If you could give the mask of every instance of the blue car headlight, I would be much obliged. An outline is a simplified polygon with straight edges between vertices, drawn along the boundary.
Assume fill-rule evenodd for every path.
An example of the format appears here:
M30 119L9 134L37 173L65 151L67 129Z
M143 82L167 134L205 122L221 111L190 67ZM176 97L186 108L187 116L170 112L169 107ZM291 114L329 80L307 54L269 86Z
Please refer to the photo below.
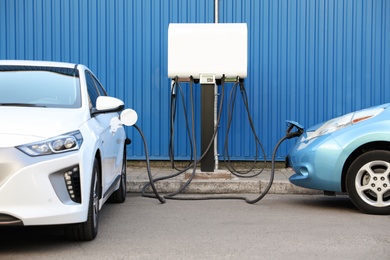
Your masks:
M375 107L362 110L350 113L330 120L324 123L323 125L313 132L309 133L307 139L313 139L320 136L332 133L336 131L349 126L363 121L374 117L378 115L384 111L385 107Z
M15 147L30 156L37 156L55 154L67 152L77 150L79 149L83 141L83 137L80 131L76 131L68 133L59 136L38 142L19 146Z

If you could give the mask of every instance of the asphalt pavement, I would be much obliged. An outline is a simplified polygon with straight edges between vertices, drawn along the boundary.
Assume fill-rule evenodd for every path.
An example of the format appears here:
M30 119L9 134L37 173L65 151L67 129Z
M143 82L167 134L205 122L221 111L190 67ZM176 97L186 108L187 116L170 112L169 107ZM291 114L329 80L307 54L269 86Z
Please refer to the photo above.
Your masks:
M0 227L0 259L25 260L66 260L70 259L95 260L122 260L126 259L135 260L174 260L178 259L193 260L255 260L259 259L286 260L314 259L318 260L345 259L389 259L390 251L390 240L388 232L389 216L378 216L361 213L346 196L341 196L270 194L258 203L248 204L241 200L210 200L174 201L170 200L163 204L153 199L143 197L135 193L128 193L125 203L106 203L100 212L99 225L99 233L94 241L86 242L68 241L61 226L7 227ZM254 198L255 194L245 194L245 197ZM183 197L196 195L180 195Z
M271 172L271 168L265 168L258 176L250 178L241 178L234 175L227 169L214 170L213 172L202 172L198 167L195 172L194 178L190 181L190 185L181 193L194 194L228 194L251 193L259 193L263 191L269 183ZM304 188L296 186L290 183L288 179L294 172L291 168L276 168L273 183L268 193L271 194L321 194L324 192ZM146 167L128 165L127 170L127 191L131 193L139 193L144 185L149 182L148 172ZM157 190L162 193L171 193L176 191L186 184L193 173L192 169L175 177L159 181L155 183ZM154 179L175 174L177 170L164 166L151 166L151 172ZM256 168L251 174L262 171Z

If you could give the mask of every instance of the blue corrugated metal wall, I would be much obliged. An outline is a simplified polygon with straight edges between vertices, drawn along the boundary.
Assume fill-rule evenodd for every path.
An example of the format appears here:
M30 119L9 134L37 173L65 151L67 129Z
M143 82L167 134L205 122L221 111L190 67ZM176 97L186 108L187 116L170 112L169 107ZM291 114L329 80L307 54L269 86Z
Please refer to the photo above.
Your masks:
M219 22L244 22L248 24L248 76L245 83L249 97L250 108L257 132L265 147L269 159L273 148L279 138L284 135L286 119L296 120L308 126L354 110L390 101L390 16L390 2L385 0L368 1L360 0L338 1L284 0L219 0ZM119 97L139 113L139 124L147 138L152 159L168 160L170 81L167 77L167 33L169 22L214 23L214 0L173 0L169 1L147 0L117 0L113 1L97 0L71 1L21 0L0 0L0 59L25 59L66 61L86 64L95 72L111 95ZM235 160L248 160L253 157L255 149L242 103L238 98L232 129L229 133L231 157ZM176 159L188 159L190 154L188 141L184 128L183 112L179 109L175 145ZM140 136L130 127L128 132L134 143L128 147L128 159L144 159L144 153ZM221 154L226 124L227 107L221 122L219 138L219 150ZM195 88L196 119L199 123L199 88ZM280 148L278 155L280 161L286 154L291 141ZM187 106L189 102L188 85L183 84ZM233 86L227 85L227 92ZM199 141L199 127L196 134Z
M220 22L247 22L249 30L249 74L246 82L251 98L251 110L256 121L256 126L267 148L267 153L270 154L277 140L284 135L286 118L300 122L307 127L339 115L355 110L383 103L390 102L390 1L380 0L369 1L361 0L340 1L336 0L319 1L305 0L268 0L264 1L250 0L245 1L225 0L220 2ZM292 141L282 146L278 154L280 159L285 156Z

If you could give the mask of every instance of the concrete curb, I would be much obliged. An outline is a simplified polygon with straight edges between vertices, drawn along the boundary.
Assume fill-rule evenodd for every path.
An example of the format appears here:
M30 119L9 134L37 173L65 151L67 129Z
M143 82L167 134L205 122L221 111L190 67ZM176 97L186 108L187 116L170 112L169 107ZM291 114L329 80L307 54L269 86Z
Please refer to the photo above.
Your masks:
M212 173L208 173L211 177L209 178L202 176L199 178L195 177L187 188L183 193L188 194L252 194L259 194L265 189L268 184L271 170L267 169L259 176L252 178L238 178L226 170L219 170L217 175L223 177L217 178L212 177ZM292 184L287 179L293 174L293 170L283 169L279 169L275 171L275 175L273 183L268 193L271 194L322 194L322 191L313 190L299 187ZM149 182L148 176L145 168L138 167L132 168L128 167L127 172L127 192L134 193L140 193L143 186ZM155 183L157 190L161 193L173 193L180 189L189 179L184 176L179 176L169 179L160 181ZM154 178L171 175L174 172L170 169L164 168L153 168L152 173ZM152 192L150 186L146 191ZM198 171L194 176L198 176ZM229 178L225 178L227 174Z

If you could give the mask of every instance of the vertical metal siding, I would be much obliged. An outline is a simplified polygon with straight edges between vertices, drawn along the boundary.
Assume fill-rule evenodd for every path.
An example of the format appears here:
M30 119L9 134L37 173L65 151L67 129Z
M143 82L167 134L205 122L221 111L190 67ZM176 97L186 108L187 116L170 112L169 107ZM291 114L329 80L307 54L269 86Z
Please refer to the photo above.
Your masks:
M109 94L124 100L127 106L135 109L139 115L138 125L144 132L147 139L152 159L168 159L169 121L170 81L167 76L167 33L169 23L202 22L213 22L214 14L214 2L207 0L173 0L169 1L149 0L117 0L113 1L99 0L67 1L25 0L0 0L0 59L18 59L47 60L83 63L93 70L107 90ZM178 158L187 159L190 153L186 135L180 133L184 130L183 115L179 113L180 119L176 131ZM133 128L128 128L128 133L134 143L128 147L128 159L144 159L144 151L141 138ZM189 102L188 86L184 84L183 88Z
M291 119L299 122L307 127L339 115L359 109L383 103L390 102L390 79L387 75L390 68L390 2L382 0L370 1L359 0L349 1L330 0L326 1L296 0L287 1L279 0L266 0L262 1L250 0L220 0L220 22L247 22L249 30L249 70L246 86L250 97L251 111L260 136L264 143L269 156L278 139L284 136L285 120ZM237 134L233 137L243 150L253 151L253 147L248 144L246 130L243 135ZM281 147L277 158L282 160L293 142L293 140ZM239 152L237 158L244 159L244 152ZM243 124L236 124L238 133Z
M286 119L296 120L308 126L354 110L383 103L390 102L390 11L390 2L383 0L366 1L310 0L219 0L219 22L244 22L248 24L248 75L245 84L249 97L250 109L259 138L263 141L269 160L274 144L284 135ZM102 0L67 1L26 0L0 0L0 59L24 59L66 61L85 64L95 72L110 94L124 100L127 106L135 109L139 114L139 125L145 133L152 159L168 160L170 81L167 77L167 33L169 22L214 23L214 1L206 0L131 0L106 1ZM232 127L229 133L229 149L233 160L249 160L253 158L255 147L242 101L238 96ZM188 159L190 154L183 113L180 108L177 117L175 148L177 159ZM141 138L133 128L128 128L128 133L133 142L128 149L128 159L145 159ZM227 121L227 107L225 107L219 133L219 151L221 154ZM199 122L199 88L195 86L196 121ZM278 159L282 160L293 140L279 149ZM190 96L188 84L183 84L188 111L190 104ZM229 97L227 92L224 100L226 105ZM200 141L199 127L196 134ZM178 100L179 108L184 105ZM229 83L227 91L233 87Z

